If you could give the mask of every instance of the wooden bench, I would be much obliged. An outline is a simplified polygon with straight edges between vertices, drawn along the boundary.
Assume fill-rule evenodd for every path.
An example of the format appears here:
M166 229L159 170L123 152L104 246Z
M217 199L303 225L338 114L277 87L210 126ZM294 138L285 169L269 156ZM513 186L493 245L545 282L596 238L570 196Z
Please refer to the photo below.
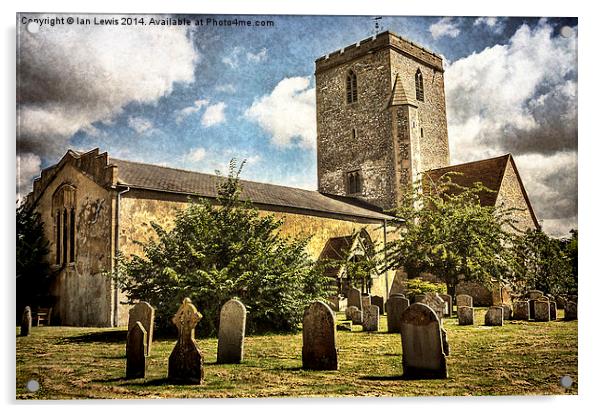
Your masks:
M51 324L50 323L52 312L52 307L48 308L38 308L36 314L35 320L35 324L36 326L45 325L47 326Z

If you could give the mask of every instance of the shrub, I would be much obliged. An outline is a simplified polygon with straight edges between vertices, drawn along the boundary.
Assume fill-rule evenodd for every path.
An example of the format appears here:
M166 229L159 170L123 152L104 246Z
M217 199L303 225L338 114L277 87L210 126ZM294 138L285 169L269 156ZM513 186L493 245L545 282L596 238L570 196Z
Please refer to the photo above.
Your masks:
M434 283L420 279L420 278L409 279L406 283L405 281L406 291L405 296L412 301L416 295L423 294L430 292L434 292L442 294L446 294L447 290L445 283Z

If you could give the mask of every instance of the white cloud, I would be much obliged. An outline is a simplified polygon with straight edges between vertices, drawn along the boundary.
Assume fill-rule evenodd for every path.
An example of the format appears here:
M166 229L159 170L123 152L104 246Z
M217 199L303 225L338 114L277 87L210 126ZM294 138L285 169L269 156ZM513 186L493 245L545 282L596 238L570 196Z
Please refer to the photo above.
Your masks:
M239 57L243 50L241 47L237 46L232 49L232 50L229 55L226 56L222 58L222 62L228 66L233 69L237 68L239 65Z
M258 63L266 60L267 58L267 50L266 48L262 48L259 52L255 53L249 52L248 51L246 55L247 57L247 61L255 63Z
M17 198L20 199L27 194L31 190L30 186L33 179L39 175L41 171L41 161L40 157L32 153L22 153L17 155L16 162L17 170L16 175L17 183L16 181Z
M454 22L451 17L444 17L439 20L435 23L430 26L429 29L434 39L437 39L441 37L448 36L454 38L460 34L460 30L457 22Z
M488 28L495 33L499 34L503 31L504 27L503 21L501 18L493 17L478 17L473 24L475 26L484 26Z
M259 124L265 132L271 135L271 140L276 146L285 147L297 145L306 148L315 148L316 140L315 88L309 88L310 82L310 77L294 77L281 80L271 93L255 100L253 104L244 112L247 118Z
M200 109L209 104L209 100L205 99L197 99L193 105L180 110L176 112L176 121L179 125L185 118L194 113L198 112Z
M208 127L223 123L226 119L225 112L225 108L228 106L223 102L219 102L208 106L203 115L201 121L203 126Z
M148 118L131 116L128 119L128 126L134 130L139 134L143 134L153 128L153 124Z
M220 84L215 87L216 92L220 92L232 94L236 92L236 87L232 84Z
M196 147L198 148L192 148L185 157L185 161L186 160L193 162L198 162L206 158L206 152L205 148L201 147Z

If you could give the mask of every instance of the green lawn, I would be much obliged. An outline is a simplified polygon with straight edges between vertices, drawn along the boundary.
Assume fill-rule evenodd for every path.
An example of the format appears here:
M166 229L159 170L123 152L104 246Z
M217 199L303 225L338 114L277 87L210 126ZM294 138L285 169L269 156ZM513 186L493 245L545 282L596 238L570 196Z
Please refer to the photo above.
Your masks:
M240 365L216 365L217 339L198 340L205 359L205 383L199 386L173 386L166 382L168 357L175 343L175 339L158 339L153 344L152 353L147 362L147 375L145 379L125 380L125 328L34 327L30 336L16 338L16 395L20 399L124 398L257 397L364 396L462 395L577 394L577 321L565 322L561 320L563 313L559 310L559 321L544 323L509 321L502 327L482 327L485 309L476 309L476 326L458 326L455 318L444 320L451 352L447 360L449 380L402 381L400 334L386 334L386 317L381 317L381 332L365 334L358 325L353 332L337 332L340 371L318 372L301 370L302 335L271 335L247 337L245 343L245 362ZM37 379L41 387L37 393L29 393L25 388L29 379ZM575 381L570 389L561 388L559 381L566 374ZM338 313L337 318L342 321L343 315Z

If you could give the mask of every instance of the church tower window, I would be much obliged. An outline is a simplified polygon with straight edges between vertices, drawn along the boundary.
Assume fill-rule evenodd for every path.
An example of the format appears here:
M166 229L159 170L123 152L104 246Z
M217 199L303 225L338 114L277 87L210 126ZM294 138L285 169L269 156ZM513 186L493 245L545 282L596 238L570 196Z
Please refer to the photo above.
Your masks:
M349 104L357 102L358 98L357 87L357 77L354 71L350 70L347 74L346 79L346 91L347 103Z
M360 171L356 170L357 171L352 171L347 173L347 184L348 194L360 194L362 191Z
M419 68L416 72L415 77L416 98L417 100L425 102L424 101L424 96L423 77L421 72Z
M351 133L351 137L354 142L357 138L357 132L356 128L352 128Z
M53 194L52 205L55 218L55 265L63 265L75 262L76 244L75 219L76 213L76 188L68 184L64 184Z

